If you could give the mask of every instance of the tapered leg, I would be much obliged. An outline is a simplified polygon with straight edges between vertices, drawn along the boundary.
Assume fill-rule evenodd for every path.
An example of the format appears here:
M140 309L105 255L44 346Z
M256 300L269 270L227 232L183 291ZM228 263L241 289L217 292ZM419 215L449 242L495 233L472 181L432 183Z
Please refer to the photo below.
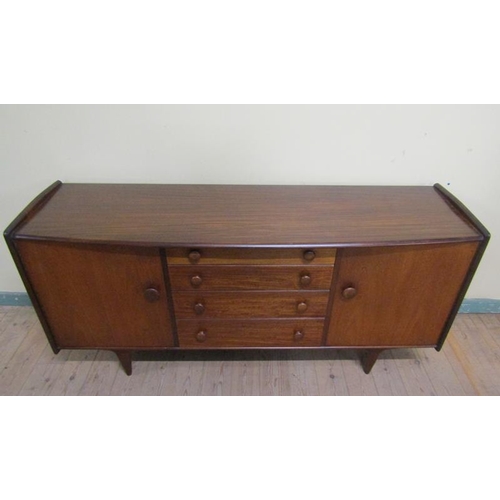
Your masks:
M118 358L126 374L129 376L132 374L132 351L114 351Z
M363 369L366 374L369 374L375 363L379 355L384 349L368 349L363 352L361 356L361 362Z

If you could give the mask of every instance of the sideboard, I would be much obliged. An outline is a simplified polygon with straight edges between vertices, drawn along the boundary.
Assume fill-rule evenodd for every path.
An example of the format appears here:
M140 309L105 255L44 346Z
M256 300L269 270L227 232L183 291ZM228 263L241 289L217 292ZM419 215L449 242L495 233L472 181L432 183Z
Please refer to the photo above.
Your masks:
M32 201L3 234L54 353L62 349L103 349L115 351L126 373L131 375L133 351L177 349L269 349L288 348L359 349L363 369L368 374L382 350L401 348L441 348L489 240L489 232L467 208L442 186L295 186L68 184L57 181Z

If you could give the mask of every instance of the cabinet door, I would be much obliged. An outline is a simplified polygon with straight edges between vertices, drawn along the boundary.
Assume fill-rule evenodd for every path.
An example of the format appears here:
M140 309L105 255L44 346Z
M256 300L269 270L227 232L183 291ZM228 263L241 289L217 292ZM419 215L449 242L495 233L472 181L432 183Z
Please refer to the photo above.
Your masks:
M327 342L329 346L436 346L445 323L459 292L476 250L478 242L455 244L402 246L387 248L361 248L343 249L341 258L337 262L340 266L336 283ZM352 288L357 292L352 298L345 298L342 293L348 288Z
M24 266L59 348L158 348L172 346L173 340L162 267L159 249L118 247L19 240L16 244Z

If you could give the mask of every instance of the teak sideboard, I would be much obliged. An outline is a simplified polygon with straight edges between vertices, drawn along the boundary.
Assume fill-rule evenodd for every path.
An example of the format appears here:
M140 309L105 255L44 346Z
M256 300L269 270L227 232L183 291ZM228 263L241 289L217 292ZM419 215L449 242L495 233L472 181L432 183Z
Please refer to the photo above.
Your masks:
M63 184L59 180L34 199L3 233L54 353L62 349L103 349L115 351L127 374L131 374L133 351L177 349L313 348L359 348L364 371L368 374L383 349L423 347L441 348L487 244L489 233L464 205L440 185L400 187L81 184Z

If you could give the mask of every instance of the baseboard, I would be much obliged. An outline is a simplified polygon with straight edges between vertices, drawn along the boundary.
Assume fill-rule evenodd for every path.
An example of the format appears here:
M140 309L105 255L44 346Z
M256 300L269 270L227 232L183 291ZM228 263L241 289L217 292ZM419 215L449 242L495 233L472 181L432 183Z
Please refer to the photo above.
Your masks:
M459 313L500 313L500 300L490 299L465 299L462 304L460 308Z
M500 313L500 300L492 299L465 299L460 308L459 313ZM30 306L31 302L26 292L0 292L0 306Z
M0 306L30 306L31 302L26 292L0 292Z

